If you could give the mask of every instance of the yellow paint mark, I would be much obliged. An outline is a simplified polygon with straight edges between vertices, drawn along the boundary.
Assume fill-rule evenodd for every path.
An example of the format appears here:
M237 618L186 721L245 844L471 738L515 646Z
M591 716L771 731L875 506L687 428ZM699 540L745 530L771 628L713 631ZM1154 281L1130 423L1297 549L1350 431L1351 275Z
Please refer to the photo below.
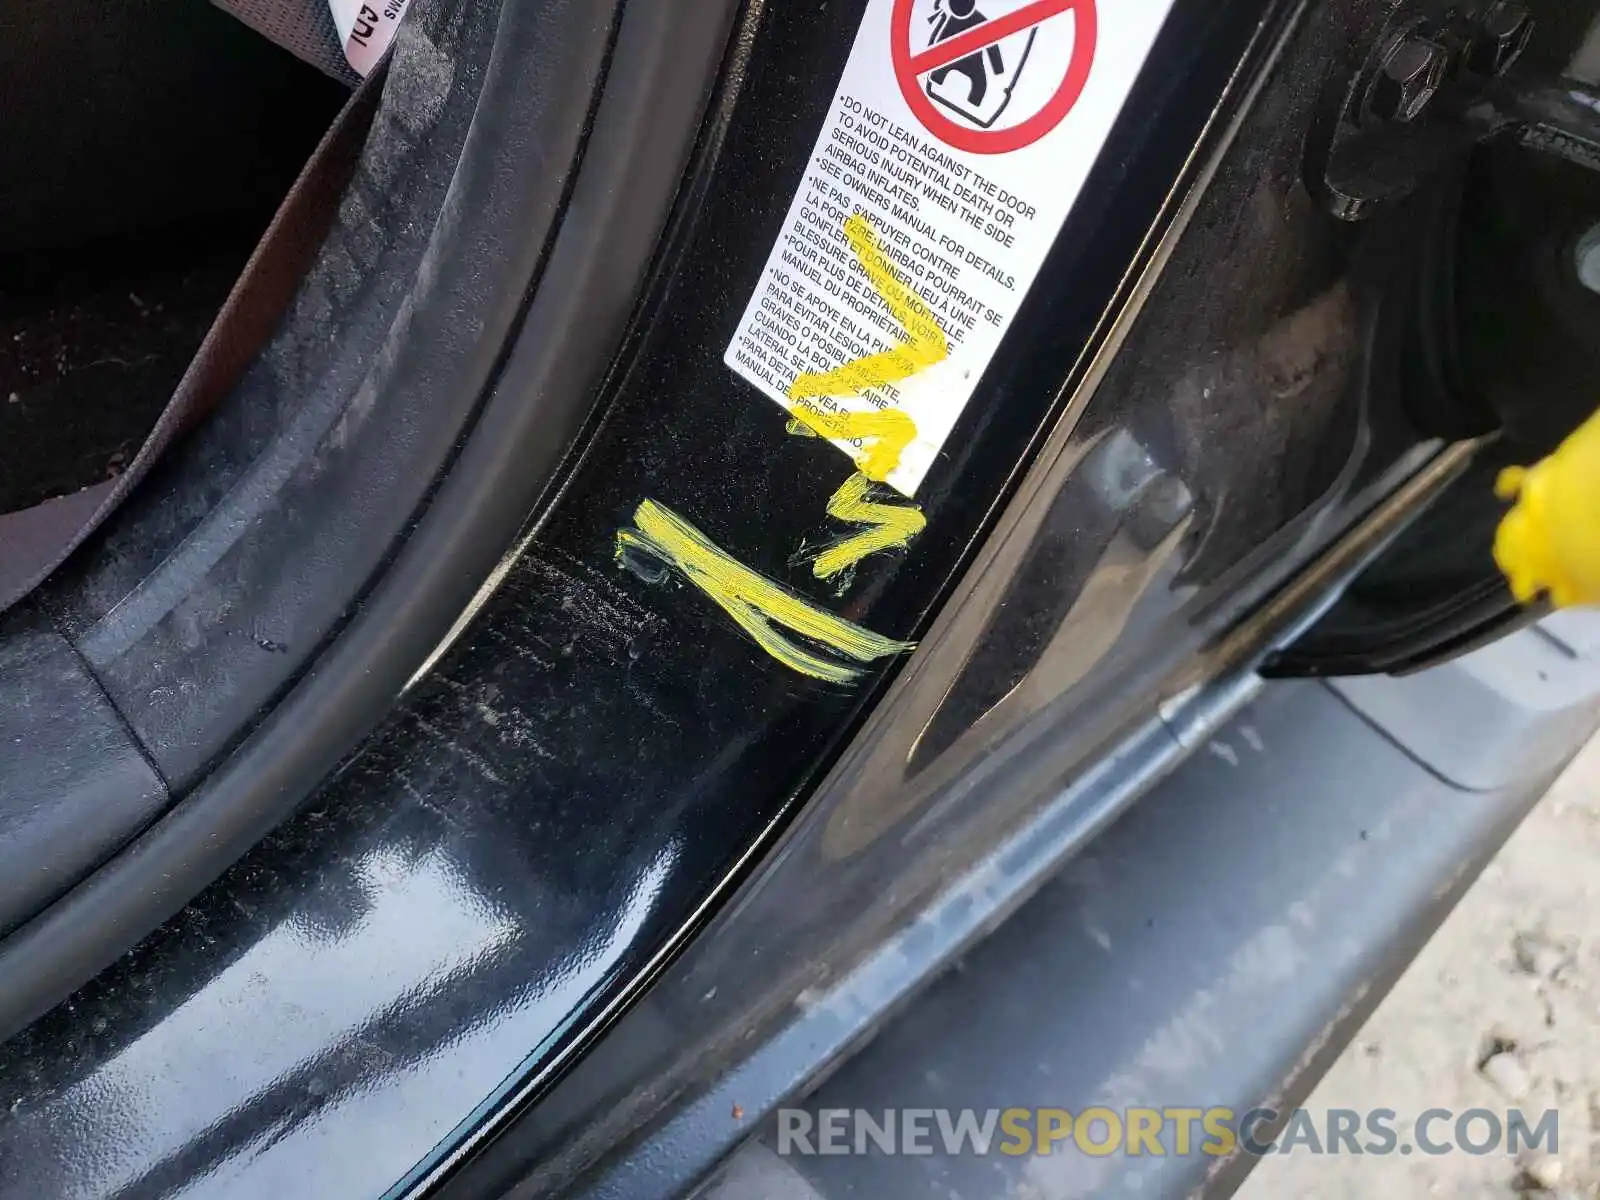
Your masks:
M646 498L634 513L634 527L617 531L616 550L619 561L629 549L646 552L679 571L690 582L702 590L769 654L791 669L814 678L841 684L857 681L864 671L846 659L862 664L911 649L915 643L892 640L825 611L734 559L696 528L664 506ZM813 652L781 630L788 629L833 652L831 656Z
M926 526L926 518L917 506L886 504L871 499L872 482L863 472L851 475L829 500L826 509L828 515L838 520L869 527L849 535L817 556L813 565L813 575L819 579L831 579L871 554L890 549L902 549Z
M858 212L845 219L844 233L869 281L904 331L903 341L890 349L861 357L825 373L805 372L796 377L788 390L788 399L797 406L793 414L821 435L837 439L873 442L859 466L864 475L882 483L898 464L902 451L916 436L915 424L907 414L895 409L860 412L829 412L804 402L813 398L859 396L872 388L898 383L946 358L950 349L948 339L927 303L898 277L864 214Z
M858 464L861 472L876 482L883 482L898 465L902 451L916 436L916 427L911 418L901 410L891 409L854 412L828 412L813 408L801 401L795 415L815 432L824 437L872 443Z
M814 556L813 573L819 579L835 579L866 557L881 550L904 548L926 525L926 518L916 504L891 505L869 500L873 481L864 471L852 474L830 499L826 508L827 514L839 520L873 526L868 530L849 535L828 549ZM798 420L790 420L785 429L792 435L817 437L819 433ZM802 561L809 556L802 552L794 561ZM840 595L849 582L845 580L841 584ZM892 450L897 457L899 447L895 446Z
M792 383L787 396L797 406L787 431L851 441L864 448L859 473L850 476L829 501L826 510L830 517L869 528L849 535L817 556L812 573L819 579L834 579L872 553L904 546L926 526L926 518L916 505L889 505L870 499L872 483L883 483L899 464L903 451L916 437L916 425L908 414L896 409L831 412L805 402L817 397L858 395L873 387L900 382L949 356L949 341L926 302L900 280L879 247L873 228L859 211L845 220L844 233L870 282L906 333L901 344L881 353L870 354L825 373L802 373Z

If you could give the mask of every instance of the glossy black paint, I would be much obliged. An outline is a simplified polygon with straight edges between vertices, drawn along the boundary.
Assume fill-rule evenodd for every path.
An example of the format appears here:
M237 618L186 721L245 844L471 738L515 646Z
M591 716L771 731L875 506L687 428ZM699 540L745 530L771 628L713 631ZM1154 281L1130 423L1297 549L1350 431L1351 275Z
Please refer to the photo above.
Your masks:
M744 561L885 635L916 637L954 586L1036 448L1045 452L989 546L1003 545L971 638L979 651L916 678L950 697L917 761L926 776L958 781L999 733L1066 707L1083 717L1072 747L1082 766L1184 682L1219 669L1211 648L1247 608L1335 535L1408 462L1414 438L1387 422L1369 338L1379 294L1359 277L1353 236L1315 211L1298 186L1300 139L1325 55L1346 37L1343 5L1317 7L1250 117L1149 298L1125 273L1150 261L1220 139L1232 107L1208 126L1219 96L1238 106L1274 54L1289 7L1180 2L1086 192L988 376L920 495L930 525L905 556L870 559L842 598L818 588L791 556L825 529L823 506L849 465L826 444L786 435L780 411L721 367L721 352L767 251L853 35L859 4L770 2L747 13L697 168L599 426L564 488L467 632L367 747L305 811L120 963L0 1052L0 1193L11 1194L362 1195L414 1182L507 1098L536 1095L675 946L830 765L895 667L853 690L802 678L769 659L696 590L669 576L649 583L613 562L614 535L646 497L670 506ZM835 903L852 902L896 860L894 834L923 837L915 856L977 854L992 831L970 805L942 824L929 788L828 843L827 856L853 868ZM1109 320L1148 299L1132 327ZM826 911L800 925L825 937Z
M1364 278L1370 248L1326 228L1294 181L1301 136L1320 64L1346 36L1348 10L1330 7L1307 12L1286 44L1267 25L1252 63L1283 55L1080 419L1058 429L916 656L759 873L603 1042L460 1177L451 1197L490 1195L626 1195L629 1182L693 1179L697 1152L740 1135L734 1104L754 1115L840 1053L899 996L894 990L1006 908L1006 893L1077 848L1157 773L1165 756L1194 747L1235 699L1261 649L1292 634L1457 475L1472 449L1455 446L1394 490L1429 452L1398 414L1393 347L1373 335L1386 290ZM1216 456L1241 427L1297 446L1300 473L1213 456L1184 461L1173 448L1205 439ZM604 1172L609 1151L631 1146L618 1179ZM1225 406L1208 414L1194 401L1209 394ZM1343 449L1310 445L1313 429ZM1020 845L1041 827L1046 846Z

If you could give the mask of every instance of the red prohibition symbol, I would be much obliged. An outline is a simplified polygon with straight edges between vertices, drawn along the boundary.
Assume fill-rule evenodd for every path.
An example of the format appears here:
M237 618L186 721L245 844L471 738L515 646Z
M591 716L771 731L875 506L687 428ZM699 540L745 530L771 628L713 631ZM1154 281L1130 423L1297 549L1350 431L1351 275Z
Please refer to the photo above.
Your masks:
M1097 20L1095 0L1036 0L913 54L910 46L915 0L895 0L891 18L891 56L898 85L909 107L931 134L953 148L975 154L1000 154L1023 148L1045 136L1062 121L1079 98L1090 72L1096 44ZM922 75L982 52L1003 39L1070 12L1074 23L1072 50L1061 83L1043 107L1017 124L994 130L969 128L942 114L918 82Z

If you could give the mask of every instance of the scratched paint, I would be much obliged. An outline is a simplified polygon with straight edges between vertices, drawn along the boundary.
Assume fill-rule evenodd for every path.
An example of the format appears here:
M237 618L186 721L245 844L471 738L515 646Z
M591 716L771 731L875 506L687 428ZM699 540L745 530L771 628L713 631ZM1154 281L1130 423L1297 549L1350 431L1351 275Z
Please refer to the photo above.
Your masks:
M805 431L850 442L863 450L857 473L851 475L829 500L825 510L833 519L867 527L844 537L814 557L812 572L817 579L836 580L870 554L902 548L927 525L919 506L885 503L872 497L872 484L884 482L899 464L903 450L917 437L913 418L899 409L839 412L823 410L804 402L819 396L857 396L872 388L903 381L949 356L949 340L926 302L899 278L879 246L874 231L862 212L856 212L844 221L844 234L870 283L905 332L899 346L862 357L824 373L804 373L796 377L788 392L797 420L788 423L790 433Z
M812 568L815 578L849 584L848 571L871 554L904 547L927 525L925 516L915 504L888 504L873 496L874 485L885 482L918 432L912 418L901 410L833 411L806 402L825 397L849 397L904 380L949 357L949 340L926 302L896 275L865 216L857 211L845 220L844 233L861 267L904 333L899 343L887 350L866 355L826 372L800 374L788 390L794 414L787 431L845 441L859 452L859 467L830 498L825 509L830 518L858 527L815 555ZM634 513L634 527L619 530L616 541L617 559L625 564L628 551L643 551L670 566L703 591L767 652L790 669L812 677L840 684L856 682L864 672L860 665L911 649L914 643L893 640L833 615L739 562L688 522L654 500L645 499ZM820 654L790 635L795 633L832 653Z
M916 437L916 426L909 414L893 408L859 412L834 412L808 402L818 398L860 396L872 389L901 382L949 357L949 340L925 300L900 279L878 244L875 233L863 213L857 211L844 221L844 234L867 278L903 331L900 342L886 350L866 355L826 372L804 372L796 376L787 392L794 416L827 438L858 444L864 440L872 443L858 463L861 472L880 483L899 465L901 453Z
M843 595L852 580L852 575L846 573L865 557L883 550L906 548L912 538L926 526L926 518L917 505L889 504L872 498L873 480L860 471L852 474L827 502L826 513L835 519L870 527L865 530L847 534L819 552L804 545L790 561L795 565L810 560L815 578L837 582L839 595ZM790 420L785 428L791 435L817 437L816 431L796 420Z
M616 558L625 563L629 551L646 553L672 568L706 594L767 653L788 668L817 679L840 684L854 683L865 673L862 665L912 649L915 643L893 640L829 613L736 560L683 518L648 498L635 510L633 527L619 530L616 540ZM791 635L798 635L828 653L817 653Z
M827 514L837 520L867 527L842 538L816 556L812 568L814 577L825 580L833 579L871 554L893 549L903 549L926 525L925 515L914 505L888 504L872 498L873 481L858 471L851 475L829 500L826 509Z

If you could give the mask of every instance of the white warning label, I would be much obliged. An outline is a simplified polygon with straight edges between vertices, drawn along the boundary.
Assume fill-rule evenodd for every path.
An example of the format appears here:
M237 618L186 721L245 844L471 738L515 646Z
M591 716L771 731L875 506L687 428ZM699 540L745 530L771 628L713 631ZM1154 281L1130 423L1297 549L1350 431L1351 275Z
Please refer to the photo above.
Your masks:
M851 456L864 473L913 496L963 410L1074 203L1167 13L1172 0L1120 0L1099 13L1094 0L869 0L843 76L767 265L725 354L725 364Z

